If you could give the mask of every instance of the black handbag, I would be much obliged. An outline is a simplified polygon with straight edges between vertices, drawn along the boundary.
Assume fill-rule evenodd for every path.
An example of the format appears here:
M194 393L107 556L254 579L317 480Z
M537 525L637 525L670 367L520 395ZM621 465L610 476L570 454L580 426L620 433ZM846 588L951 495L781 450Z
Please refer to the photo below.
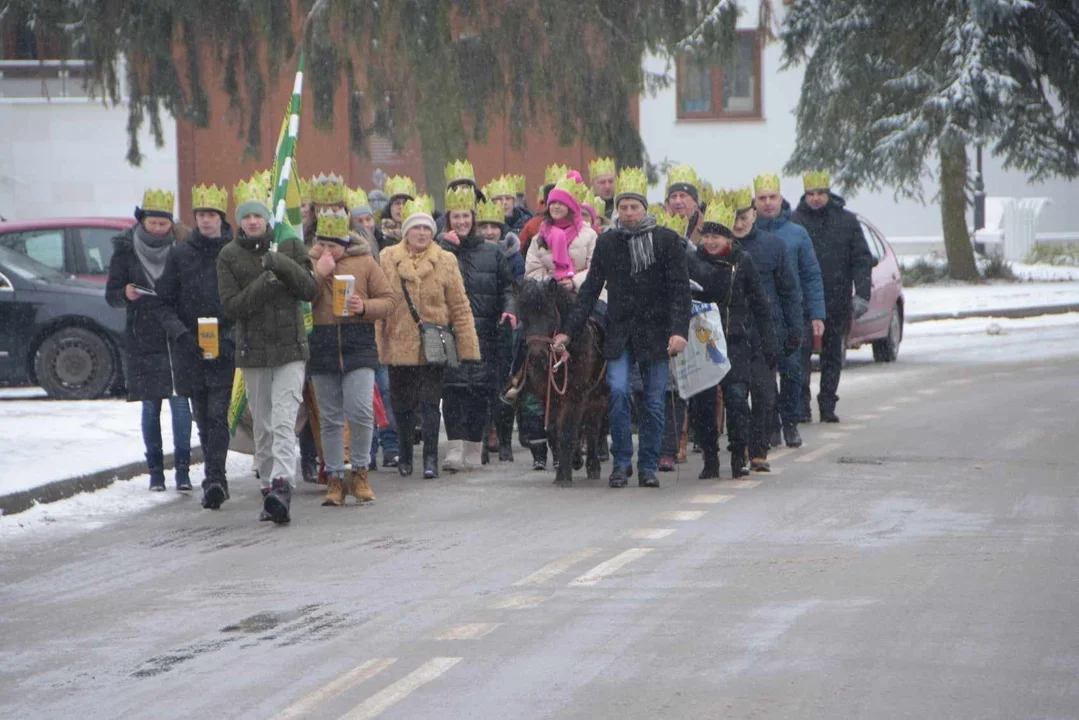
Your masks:
M422 349L425 360L429 365L455 367L460 365L456 336L452 327L423 322L408 292L406 283L402 278L401 282L403 294L411 314L419 329Z

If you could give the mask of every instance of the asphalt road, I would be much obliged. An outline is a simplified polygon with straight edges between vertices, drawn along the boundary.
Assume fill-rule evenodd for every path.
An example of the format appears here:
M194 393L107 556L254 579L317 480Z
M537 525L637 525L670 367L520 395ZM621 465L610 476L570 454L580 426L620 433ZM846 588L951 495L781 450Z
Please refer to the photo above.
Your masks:
M1079 436L1076 432L1077 357L972 366L922 362L885 368L862 365L849 371L839 409L845 424L805 426L806 447L774 459L777 472L737 483L726 481L698 481L699 455L661 488L614 491L583 480L567 491L518 465L430 482L375 473L378 502L371 507L323 508L313 487L302 490L287 529L256 522L257 492L252 478L234 479L234 499L220 512L201 511L195 498L127 517L102 529L56 540L41 535L0 546L0 718L800 718L1062 718L1079 716Z

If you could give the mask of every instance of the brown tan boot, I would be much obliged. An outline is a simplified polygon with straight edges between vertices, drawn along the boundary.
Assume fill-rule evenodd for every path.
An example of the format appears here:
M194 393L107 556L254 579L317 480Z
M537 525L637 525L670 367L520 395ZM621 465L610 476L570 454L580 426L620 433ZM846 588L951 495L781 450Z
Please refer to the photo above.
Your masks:
M367 468L359 468L352 471L350 488L352 496L360 503L369 502L375 500L375 495L368 481L368 472Z
M345 487L344 478L340 476L334 475L328 477L328 488L326 496L322 504L324 506L340 506L345 504Z

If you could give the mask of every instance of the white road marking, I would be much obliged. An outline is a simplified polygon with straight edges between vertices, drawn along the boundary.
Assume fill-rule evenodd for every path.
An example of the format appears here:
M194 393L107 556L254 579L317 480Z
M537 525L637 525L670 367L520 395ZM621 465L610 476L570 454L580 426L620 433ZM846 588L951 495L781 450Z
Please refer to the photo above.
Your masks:
M316 708L327 700L375 676L396 662L396 658L377 659L376 658L360 665L287 707L284 711L273 718L273 720L287 720L310 717Z
M801 448L792 448L786 447L781 449L770 452L770 460L774 461L782 458L793 453L798 452Z
M585 548L585 549L553 561L534 573L514 583L514 586L531 585L541 584L564 572L574 565L591 557L601 550L597 548Z
M600 564L571 582L569 586L589 586L594 585L621 569L630 563L643 557L652 552L653 548L631 548Z
M463 624L450 627L437 634L432 638L435 640L472 640L482 638L489 634L499 627L500 623L471 623L469 624Z
M916 391L919 395L930 396L938 394L941 390L934 388L927 388Z
M631 532L630 537L637 540L657 540L665 538L674 533L676 529L661 529L649 528L635 530Z
M755 488L761 484L762 480L724 480L717 483L717 488L724 489L751 489Z
M794 459L798 462L803 462L805 463L814 461L841 447L839 443L829 443L805 455Z
M498 610L515 609L532 609L543 603L548 598L544 596L512 596L501 600L491 605L491 609Z
M678 521L691 521L699 519L705 515L708 511L701 511L695 510L693 511L670 511L662 513L659 518L663 520Z
M459 657L435 657L410 674L367 699L339 720L369 720L378 716L419 688L442 675L463 659Z
M691 501L691 504L720 504L728 502L735 497L732 495L726 495L718 494L714 495L708 494L696 495Z

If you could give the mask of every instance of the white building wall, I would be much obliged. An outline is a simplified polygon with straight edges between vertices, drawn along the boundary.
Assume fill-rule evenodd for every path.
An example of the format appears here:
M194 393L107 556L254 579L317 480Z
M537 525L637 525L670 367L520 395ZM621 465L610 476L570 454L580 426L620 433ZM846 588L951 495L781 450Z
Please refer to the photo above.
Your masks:
M6 141L0 145L0 215L10 220L79 216L130 216L148 186L176 191L178 179L175 120L165 112L162 117L165 145L157 149L146 122L140 134L140 147L144 157L141 167L132 167L126 162L127 144L127 106L106 108L100 102L84 98L0 98L0 134Z
M763 121L678 120L673 63L669 69L666 59L650 56L645 59L645 70L657 73L667 72L673 80L669 88L652 97L640 97L640 127L644 145L653 164L668 160L692 165L704 179L719 187L749 184L758 173L780 171L793 152L796 135L795 109L800 92L803 73L801 67L781 72L781 46L775 42L762 49L762 87ZM1079 218L1074 209L1079 200L1079 183L1056 179L1045 184L1031 185L1022 173L1003 171L1001 163L984 151L983 168L988 196L1048 197L1052 200L1039 219L1038 233L1079 233ZM939 185L931 179L924 183L926 205L912 200L894 200L894 190L877 193L864 192L847 197L849 207L871 219L888 237L941 236L940 210L935 198ZM801 177L783 177L783 193L795 206L802 193ZM662 187L652 188L651 200L661 201ZM756 17L746 17L739 24L752 29ZM968 224L973 222L972 212L968 214Z

